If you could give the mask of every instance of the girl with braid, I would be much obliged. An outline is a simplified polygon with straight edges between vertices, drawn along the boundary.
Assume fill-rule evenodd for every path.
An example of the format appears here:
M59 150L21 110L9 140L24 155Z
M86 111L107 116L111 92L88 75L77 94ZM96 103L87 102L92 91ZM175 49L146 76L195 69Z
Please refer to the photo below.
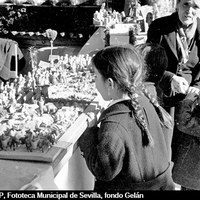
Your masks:
M171 174L172 167L171 158L171 141L173 126L170 115L161 107L156 99L152 97L143 84L144 76L144 69L142 59L133 46L111 46L99 51L92 59L92 63L95 75L95 79L96 87L103 99L111 102L101 114L97 122L92 121L89 126L79 139L78 144L83 154L89 169L95 177L95 181L94 190L155 190L174 190L174 185Z

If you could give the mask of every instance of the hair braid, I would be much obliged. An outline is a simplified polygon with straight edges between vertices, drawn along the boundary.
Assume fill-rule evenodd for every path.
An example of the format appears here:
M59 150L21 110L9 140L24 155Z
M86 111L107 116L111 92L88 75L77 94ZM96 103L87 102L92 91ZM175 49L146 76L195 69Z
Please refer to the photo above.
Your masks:
M172 128L173 126L173 122L171 117L167 111L165 111L165 109L160 106L156 98L153 97L148 91L144 84L142 86L142 90L145 95L150 101L154 106L159 117L161 121L161 123L162 125L167 127L168 128Z
M136 94L134 90L132 91L134 92L130 93L131 101L131 103L133 110L136 121L136 122L141 129L142 135L142 142L144 146L149 146L147 145L153 146L153 139L150 133L145 120L142 110L137 98L138 97L137 92Z

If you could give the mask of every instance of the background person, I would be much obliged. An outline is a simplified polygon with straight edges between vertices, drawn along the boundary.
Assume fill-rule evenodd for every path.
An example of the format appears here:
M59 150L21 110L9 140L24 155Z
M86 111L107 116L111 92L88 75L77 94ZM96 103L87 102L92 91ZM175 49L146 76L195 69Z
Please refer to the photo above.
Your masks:
M136 48L139 52L139 54L143 57L145 65L146 70L147 72L145 80L145 84L148 89L158 100L161 105L163 105L163 103L162 90L161 90L159 85L163 77L164 73L167 68L168 64L168 58L164 48L160 45L156 43L142 43L144 44L137 45Z
M179 135L177 138L176 144L174 144L174 152L173 158L174 162L173 173L173 178L176 183L182 186L181 189L184 190L200 190L200 132L200 96L193 93L188 93L186 97L183 101L179 102L175 114L175 120L177 128L180 130Z
M200 21L198 17L200 13L200 0L177 0L177 11L171 15L154 20L151 24L148 30L147 37L147 42L159 43L165 48L168 58L168 66L164 76L163 80L160 85L164 93L165 97L165 108L169 111L174 105L175 107L176 102L184 98L187 92L191 92L198 93L200 85L200 67L199 63L200 41Z
M194 95L199 94L200 82L200 66L199 62L200 54L200 20L198 17L200 13L200 0L177 0L176 12L171 15L154 20L151 24L148 30L147 37L147 42L155 42L160 44L165 48L168 58L168 66L160 86L162 88L164 95L164 104L166 109L170 112L173 117L174 114L174 107L175 109L175 113L180 113L179 109L180 109L179 103L185 98L187 94ZM183 133L181 128L175 122L172 144L172 161L174 162L173 175L174 181L186 187L197 188L197 183L198 177L196 171L198 171L198 165L191 166L191 164L197 163L198 157L195 153L193 156L190 149L193 142L188 137L188 135ZM190 151L191 155L186 155L186 151ZM185 171L182 169L189 163ZM196 160L193 163L192 160ZM198 138L194 139L197 141Z

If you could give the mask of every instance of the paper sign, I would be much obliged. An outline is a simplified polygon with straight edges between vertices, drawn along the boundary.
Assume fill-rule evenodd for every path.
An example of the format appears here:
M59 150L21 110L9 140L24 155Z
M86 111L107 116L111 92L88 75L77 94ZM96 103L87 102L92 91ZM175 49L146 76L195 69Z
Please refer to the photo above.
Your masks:
M38 66L42 68L46 68L50 67L50 63L44 61L40 61Z

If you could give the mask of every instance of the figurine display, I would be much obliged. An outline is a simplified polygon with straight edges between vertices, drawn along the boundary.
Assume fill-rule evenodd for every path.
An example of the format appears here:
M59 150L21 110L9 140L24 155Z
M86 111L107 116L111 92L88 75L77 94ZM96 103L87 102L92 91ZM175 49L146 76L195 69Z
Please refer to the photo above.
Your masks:
M97 93L95 89L93 74L89 66L91 58L89 55L70 56L66 54L64 57L59 57L58 61L54 61L53 66L45 67L39 66L35 60L33 66L33 70L24 76L20 75L12 82L0 83L0 151L18 151L22 149L25 151L34 152L45 152L54 145L62 135L75 121L78 117L95 97ZM35 49L33 53L38 53Z
M141 8L141 6L138 0L133 0L129 2L129 10L127 16L126 15L124 11L120 13L116 11L109 8L106 8L106 4L104 2L101 6L100 10L95 12L93 18L93 24L96 26L101 26L105 28L104 30L105 38L104 37L105 45L103 46L108 46L111 44L117 45L125 42L125 40L120 41L120 39L116 37L118 36L122 36L122 35L126 37L128 36L129 38L126 42L135 45L136 43L136 35L140 35L140 32L145 32L146 28L145 27L145 23Z
M116 25L114 24L122 23L122 14L114 10L113 12L111 9L106 9L106 5L104 2L101 6L100 10L95 12L93 16L93 24L95 25L108 27Z
M134 22L135 21L141 17L142 17L142 14L140 8L141 6L138 0L132 0L130 3L129 8L128 17L133 18Z
M93 24L97 26L101 26L113 28L115 27L115 24L129 23L133 23L137 24L139 20L140 21L143 20L144 22L144 18L141 10L141 6L138 0L132 0L131 2L130 0L128 13L127 16L123 10L120 14L119 12L108 8L106 10L106 5L104 2L101 6L100 10L95 12L93 16Z

